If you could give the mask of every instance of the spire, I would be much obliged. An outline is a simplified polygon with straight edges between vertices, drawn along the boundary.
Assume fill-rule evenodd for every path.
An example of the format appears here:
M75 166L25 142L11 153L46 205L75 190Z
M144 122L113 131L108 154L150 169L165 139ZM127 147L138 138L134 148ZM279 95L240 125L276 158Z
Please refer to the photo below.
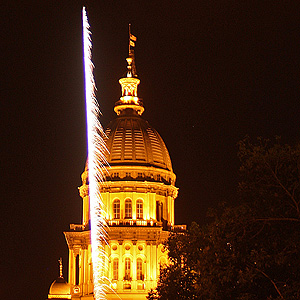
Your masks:
M118 115L126 109L132 109L140 115L143 113L144 109L141 99L137 96L137 88L140 82L140 81L137 77L136 71L134 51L135 43L137 39L134 35L131 34L131 26L129 23L129 55L126 59L127 63L127 70L126 77L121 78L119 81L122 89L122 94L119 101L116 102L114 110Z
M61 258L58 260L59 264L59 275L60 273L59 277L62 278L63 278L63 271L62 258Z
M137 77L137 75L135 61L134 51L135 43L137 40L136 35L135 37L132 33L131 35L131 24L129 24L129 57L132 61L131 66L132 64L132 73L133 77Z

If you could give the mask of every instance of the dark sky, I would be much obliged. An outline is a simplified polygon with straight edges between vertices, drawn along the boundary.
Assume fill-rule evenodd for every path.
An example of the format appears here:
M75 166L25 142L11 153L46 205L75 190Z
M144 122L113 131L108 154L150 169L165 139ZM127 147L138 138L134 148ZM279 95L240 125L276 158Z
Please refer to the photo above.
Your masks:
M246 135L269 137L279 135L288 143L299 142L300 82L300 6L298 1L156 1L123 1L87 1L89 18L93 34L95 74L98 90L98 98L103 113L102 124L106 124L114 117L113 106L120 96L118 80L125 72L128 47L128 23L132 23L132 31L138 38L136 45L136 60L138 73L141 80L139 94L143 99L146 110L143 116L156 128L163 138L170 153L180 195L176 201L176 224L189 223L194 220L204 224L207 208L223 201L234 202L238 178L237 142ZM81 183L80 176L84 168L86 153L85 113L83 87L81 25L81 1L27 1L9 1L0 8L1 56L0 88L1 108L1 256L1 295L9 294L9 299L46 299L49 285L58 275L57 261L61 255L67 267L67 247L62 232L68 229L69 224L81 222L81 201L77 188Z

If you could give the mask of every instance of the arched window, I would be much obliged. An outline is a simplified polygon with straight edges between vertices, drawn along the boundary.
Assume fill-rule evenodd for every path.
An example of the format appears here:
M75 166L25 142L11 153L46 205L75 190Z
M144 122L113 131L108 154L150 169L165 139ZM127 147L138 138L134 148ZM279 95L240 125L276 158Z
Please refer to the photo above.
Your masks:
M131 263L130 258L125 258L125 273L124 280L131 280Z
M113 218L116 219L120 219L120 200L117 199L113 201Z
M113 278L111 279L115 280L118 280L118 275L119 263L118 258L115 258L113 261Z
M126 199L125 202L125 218L130 219L132 218L132 201L130 199Z
M137 200L136 209L136 213L137 219L143 219L143 201L141 200Z
M143 269L143 262L141 258L137 258L137 280L144 280Z

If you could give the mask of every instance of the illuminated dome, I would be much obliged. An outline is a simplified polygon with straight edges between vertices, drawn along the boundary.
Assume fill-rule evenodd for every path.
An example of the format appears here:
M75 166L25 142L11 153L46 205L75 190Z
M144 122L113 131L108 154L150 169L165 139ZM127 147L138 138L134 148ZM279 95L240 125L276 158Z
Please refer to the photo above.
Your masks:
M114 111L117 113L118 117L107 126L106 133L106 142L109 153L107 156L107 161L111 167L118 166L130 166L135 167L140 166L160 168L173 173L170 157L164 142L156 130L140 117L144 111L143 103L138 96L137 89L140 82L135 72L134 56L127 58L128 68L127 75L119 80L122 90L122 95L115 105Z
M104 138L106 149L101 153L105 155L105 160L100 163L102 179L99 183L99 190L102 195L103 199L109 195L109 199L103 200L105 206L109 208L105 216L110 226L126 224L128 218L138 221L130 225L140 224L141 217L137 218L137 200L143 201L143 220L146 225L151 222L149 226L154 226L154 221L166 230L174 226L174 200L177 196L179 189L175 186L176 176L173 171L170 156L163 140L157 131L145 120L141 116L144 111L143 101L138 97L137 88L140 82L135 71L134 57L130 52L127 61L127 74L119 80L121 87L121 98L115 103L114 110L118 116L106 126ZM82 175L82 185L79 189L80 195L83 199L83 225L89 229L89 189L88 162ZM135 201L132 216L124 216L125 201L128 197L132 197L131 201ZM119 200L121 213L117 217L112 212L114 199Z
M172 167L169 154L164 142L158 133L148 122L141 118L135 110L131 108L127 108L122 111L118 117L109 124L106 130L107 140L107 145L109 152L107 159L110 166L126 165L137 166L151 166L167 170L172 171Z
M86 163L85 169L81 176L82 184L79 188L79 192L82 199L82 222L78 224L70 224L70 230L64 232L69 250L69 284L63 279L62 270L62 259L59 260L60 266L60 276L50 287L48 299L63 299L92 300L96 298L94 287L94 276L99 277L94 272L93 266L98 265L101 277L96 280L104 283L107 299L145 300L150 290L155 289L161 266L168 263L168 254L163 245L173 229L185 228L181 225L175 225L174 207L179 188L175 187L176 176L173 171L169 154L165 144L158 132L146 121L142 117L144 109L142 100L138 97L137 88L140 82L137 76L132 47L136 38L129 33L130 40L129 47L129 56L127 60L127 74L119 80L122 90L120 99L115 103L114 110L118 116L108 124L104 135L101 126L92 129L93 137L89 149L96 147L95 153L90 153L90 161ZM101 239L100 256L100 265L94 261L93 252L93 243L94 237ZM93 117L99 112L94 110ZM100 229L98 225L105 227Z
M65 281L63 277L58 277L50 286L48 298L51 299L71 299L70 289L70 285Z

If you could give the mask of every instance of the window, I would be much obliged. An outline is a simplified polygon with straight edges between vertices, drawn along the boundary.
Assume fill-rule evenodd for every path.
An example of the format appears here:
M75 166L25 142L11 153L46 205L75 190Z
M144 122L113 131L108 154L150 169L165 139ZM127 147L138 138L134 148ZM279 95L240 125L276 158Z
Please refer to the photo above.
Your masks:
M157 201L156 204L156 217L157 221L162 222L164 220L163 217L163 203L161 203Z
M156 205L156 220L159 221L160 221L160 204L157 200Z
M116 199L118 200L114 200L113 203L113 218L116 219L120 219L120 200Z
M137 218L138 219L143 219L143 201L141 200L137 200L136 210Z
M125 218L130 219L132 218L132 203L130 199L126 199L125 202Z
M119 267L118 258L115 258L113 261L113 278L111 279L115 280L118 280L118 269Z
M137 261L137 280L144 280L143 271L143 263L141 258L138 258Z
M130 278L131 272L131 263L130 258L125 258L125 273L124 280L131 280L131 276Z

